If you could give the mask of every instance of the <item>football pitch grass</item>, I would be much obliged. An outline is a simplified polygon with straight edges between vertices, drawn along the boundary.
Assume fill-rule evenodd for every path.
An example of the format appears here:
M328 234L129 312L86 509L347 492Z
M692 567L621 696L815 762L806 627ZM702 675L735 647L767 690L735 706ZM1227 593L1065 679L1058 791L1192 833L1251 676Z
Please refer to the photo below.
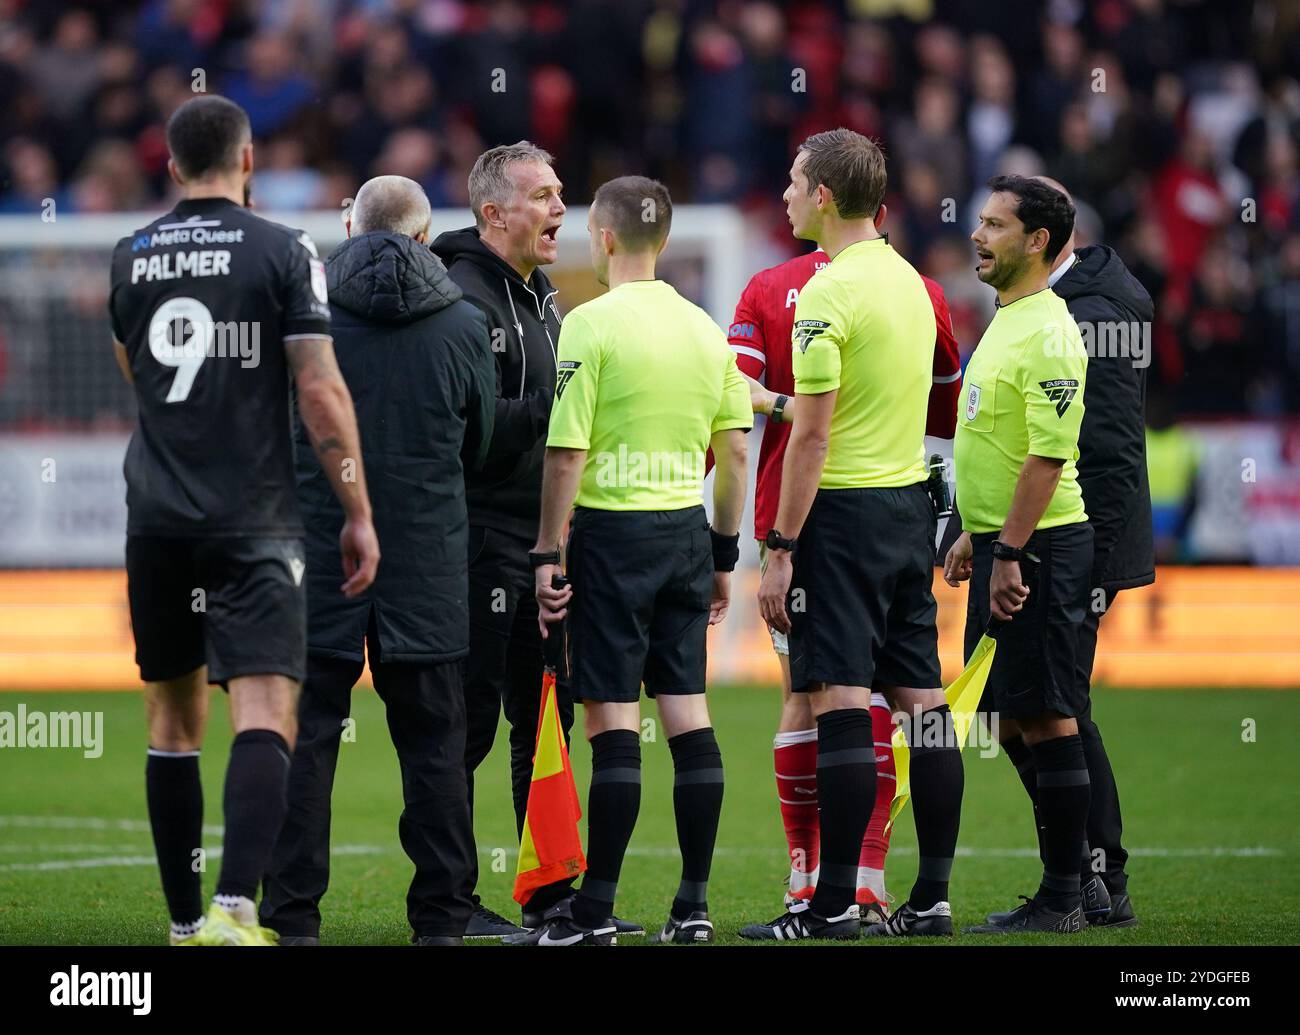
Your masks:
M1293 944L1300 940L1300 698L1291 692L1199 690L1171 691L1097 691L1094 706L1120 782L1133 899L1142 923L1137 929L1087 932L1068 941L1098 944ZM165 941L166 919L145 812L143 707L139 692L114 693L0 693L0 711L103 711L103 756L92 759L71 748L0 748L0 944L159 944ZM410 940L403 902L411 868L396 839L401 785L380 702L371 691L354 694L355 741L342 743L334 799L332 884L323 904L323 941L330 944L401 945ZM787 867L772 774L771 740L777 713L777 692L770 688L719 688L709 694L726 768L726 792L708 902L721 944L739 944L738 927L778 915ZM954 918L959 929L1035 890L1038 869L1026 797L1005 757L984 757L968 746L962 835L951 888ZM653 930L662 924L679 878L668 748L661 735L643 744L644 776L641 812L619 887L618 913ZM517 918L511 897L517 850L510 806L504 733L478 774L477 830L484 904ZM228 710L218 693L202 764L206 801L204 844L209 854L203 889L210 895L219 864L222 777L229 743ZM917 857L909 807L896 829L886 875L891 893L902 900L915 874ZM583 805L591 752L579 739L572 754ZM958 936L951 945L987 944L988 939ZM994 941L1056 941L1041 935Z

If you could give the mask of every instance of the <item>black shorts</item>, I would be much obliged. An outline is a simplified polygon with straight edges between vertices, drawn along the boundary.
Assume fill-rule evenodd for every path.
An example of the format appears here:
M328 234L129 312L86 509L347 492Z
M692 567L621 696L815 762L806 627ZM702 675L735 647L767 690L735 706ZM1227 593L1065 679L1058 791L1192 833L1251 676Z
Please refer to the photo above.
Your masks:
M1076 663L1081 630L1089 603L1094 532L1088 523L1082 522L1034 532L1024 548L1040 560L1021 564L1022 579L1031 590L1020 613L996 630L997 649L980 709L1000 712L1010 718L1030 717L1047 712L1076 717L1085 711L1088 699L1087 684L1078 677ZM991 550L997 533L973 534L973 570L969 590L964 652L968 658L990 622L989 587L993 562Z
M712 548L703 506L674 511L622 512L576 508L568 545L566 573L574 589L567 620L569 643L569 676L566 684L573 699L606 702L637 702L643 683L648 696L704 693L706 674L706 638L713 580Z
M128 535L126 549L129 604L141 678L147 682L174 679L207 663L209 682L224 685L231 679L251 675L281 674L301 682L305 674L306 648L305 565L303 540L294 538L173 538Z
M937 606L932 592L937 518L924 483L898 488L820 489L797 541L787 610L792 624L789 642L793 691L806 693L816 683L868 687L887 685L929 689L942 686L937 643Z

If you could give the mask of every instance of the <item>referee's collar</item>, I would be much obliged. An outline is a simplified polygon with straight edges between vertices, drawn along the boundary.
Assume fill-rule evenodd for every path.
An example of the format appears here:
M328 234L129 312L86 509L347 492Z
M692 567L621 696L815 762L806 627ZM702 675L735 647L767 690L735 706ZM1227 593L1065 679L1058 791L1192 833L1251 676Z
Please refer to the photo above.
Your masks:
M887 237L883 234L876 238L865 239L854 242L841 250L832 261L833 262L855 249L862 247L889 247L889 243Z

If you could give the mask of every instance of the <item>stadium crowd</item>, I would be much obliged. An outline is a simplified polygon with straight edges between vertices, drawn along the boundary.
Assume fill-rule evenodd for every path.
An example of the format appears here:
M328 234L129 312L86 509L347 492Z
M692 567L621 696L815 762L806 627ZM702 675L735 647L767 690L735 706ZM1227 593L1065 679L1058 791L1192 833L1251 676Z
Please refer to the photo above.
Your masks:
M1080 205L1081 244L1102 239L1117 247L1158 303L1150 350L1151 390L1163 408L1184 416L1292 414L1300 405L1300 11L1276 0L1224 4L1187 0L1001 0L996 5L968 0L801 0L780 4L757 0L538 0L149 0L106 5L0 0L0 213L37 212L49 197L65 212L107 212L158 207L168 192L163 122L196 86L225 94L248 109L259 148L253 198L265 210L335 208L370 175L405 174L422 185L435 206L465 207L469 166L485 146L526 137L554 152L569 197L582 199L609 177L635 169L663 179L680 201L738 203L772 231L774 250L791 247L778 202L793 142L828 126L843 125L880 139L892 164L889 230L897 246L947 290L962 350L969 352L991 315L991 297L972 275L968 235L984 180L997 173L1046 173L1068 184Z

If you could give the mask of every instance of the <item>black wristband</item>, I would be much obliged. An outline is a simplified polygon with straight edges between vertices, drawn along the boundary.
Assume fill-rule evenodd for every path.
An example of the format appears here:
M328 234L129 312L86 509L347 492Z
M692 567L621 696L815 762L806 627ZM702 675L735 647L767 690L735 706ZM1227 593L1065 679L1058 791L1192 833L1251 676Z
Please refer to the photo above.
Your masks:
M993 557L998 560L1009 561L1020 561L1024 559L1025 555L1023 548L1012 547L998 540L992 544L991 551Z
M551 551L538 553L529 551L528 558L530 566L534 570L543 566L550 565L559 565L561 562L561 556L559 548Z
M734 570L739 558L739 533L729 536L723 535L710 528L710 533L714 572L730 572Z
M779 394L774 402L771 414L771 420L775 423L784 423L784 411L786 406L789 401L789 396L784 394Z

